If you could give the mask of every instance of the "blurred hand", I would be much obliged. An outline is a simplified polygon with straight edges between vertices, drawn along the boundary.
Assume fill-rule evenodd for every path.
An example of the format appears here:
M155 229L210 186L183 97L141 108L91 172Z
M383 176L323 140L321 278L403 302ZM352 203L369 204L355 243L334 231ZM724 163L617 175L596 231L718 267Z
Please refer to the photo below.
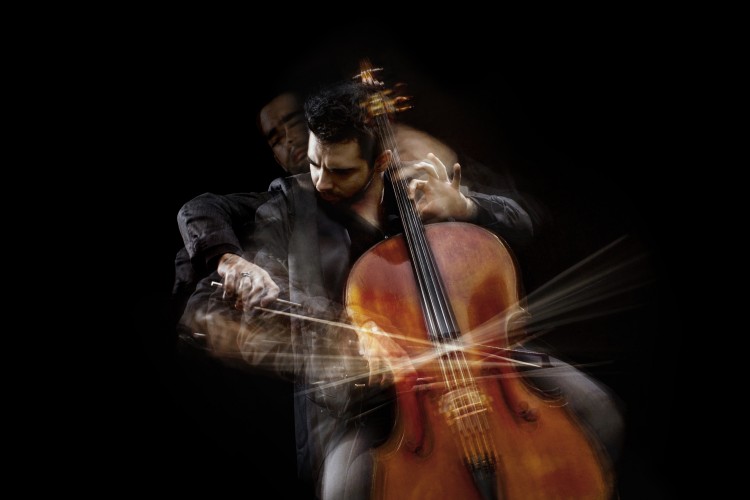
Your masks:
M236 297L235 307L239 310L249 310L258 305L264 307L273 302L278 297L280 289L265 270L235 254L227 253L221 256L217 269L223 280L224 297Z
M390 383L397 383L409 379L416 379L417 372L405 350L399 345L373 321L368 321L357 330L359 338L360 352L367 361L369 366L369 385L386 385Z
M416 172L426 174L426 179L412 179L408 187L409 197L416 202L416 210L424 222L434 222L452 219L460 221L470 221L476 216L478 208L471 200L460 192L461 168L457 162L453 167L453 179L449 180L447 176L447 169L440 159L430 152L427 160L407 167Z
M444 181L448 181L448 175L444 164L432 153L428 153L427 158L422 160L409 162L401 161L401 166L395 179L404 179L408 180L412 179L425 180L431 177Z

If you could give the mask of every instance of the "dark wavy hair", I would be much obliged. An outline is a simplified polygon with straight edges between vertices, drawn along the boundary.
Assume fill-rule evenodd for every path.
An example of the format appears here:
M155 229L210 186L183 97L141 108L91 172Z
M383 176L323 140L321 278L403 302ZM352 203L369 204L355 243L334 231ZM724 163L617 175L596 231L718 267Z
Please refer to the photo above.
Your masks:
M367 100L368 90L360 83L347 82L326 88L310 96L305 102L304 109L308 127L320 142L327 145L348 142L354 140L358 141L363 157L371 163L377 151L376 142L376 132L368 119L367 113L362 104Z

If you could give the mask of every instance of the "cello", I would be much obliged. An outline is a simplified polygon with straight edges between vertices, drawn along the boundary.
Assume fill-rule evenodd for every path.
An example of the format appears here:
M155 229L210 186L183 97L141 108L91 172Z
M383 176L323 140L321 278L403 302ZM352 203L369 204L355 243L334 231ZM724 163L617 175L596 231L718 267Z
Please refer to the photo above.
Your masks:
M584 499L609 499L613 493L612 469L593 437L587 434L564 405L540 396L522 379L513 360L503 355L509 347L509 337L523 313L517 266L509 247L500 237L478 226L455 221L423 225L408 192L407 181L399 175L400 162L391 124L395 112L403 108L403 97L394 97L375 77L375 69L364 59L358 78L372 90L365 106L376 125L382 149L392 151L386 175L392 183L404 229L403 233L378 243L359 258L352 267L345 290L345 307L353 323L363 325L371 318L388 318L396 340L417 366L418 377L396 381L397 407L395 424L387 441L373 450L372 499L417 499L434 498L498 500L567 498Z

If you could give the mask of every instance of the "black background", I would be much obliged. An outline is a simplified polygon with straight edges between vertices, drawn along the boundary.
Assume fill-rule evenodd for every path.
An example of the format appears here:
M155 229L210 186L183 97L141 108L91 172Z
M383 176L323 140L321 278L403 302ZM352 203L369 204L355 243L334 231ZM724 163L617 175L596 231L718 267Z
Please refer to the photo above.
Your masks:
M520 255L524 284L529 291L619 237L627 234L630 247L648 255L644 271L652 283L637 295L638 309L564 327L547 337L561 353L578 361L611 361L592 372L611 387L627 406L627 435L617 470L621 498L672 498L675 494L673 463L678 457L676 367L682 348L683 315L676 298L681 285L673 259L682 230L676 216L679 193L677 173L663 149L670 58L657 27L609 20L598 25L541 25L528 17L521 28L508 18L487 23L468 17L453 30L430 24L416 28L289 28L273 36L245 35L247 30L172 28L151 31L117 50L123 67L114 76L127 92L118 93L116 110L127 124L121 174L130 194L123 210L131 222L128 294L134 307L127 360L115 367L124 381L115 392L114 448L135 456L127 484L179 491L269 487L279 496L302 496L303 487L295 479L290 388L276 381L241 374L212 363L176 356L172 326L175 312L170 301L174 255L181 244L175 218L180 206L198 193L264 190L270 180L281 174L256 130L255 115L259 106L286 82L317 81L350 75L362 55L391 70L394 77L407 82L415 101L414 122L489 164L509 167L521 188L545 207L548 225L535 248Z

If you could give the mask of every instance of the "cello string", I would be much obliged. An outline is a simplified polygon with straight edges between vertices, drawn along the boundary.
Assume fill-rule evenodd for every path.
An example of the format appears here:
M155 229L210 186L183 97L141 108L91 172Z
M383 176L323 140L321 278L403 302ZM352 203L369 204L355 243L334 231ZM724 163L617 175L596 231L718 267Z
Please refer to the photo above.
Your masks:
M409 243L408 247L412 256L412 261L417 277L417 283L422 291L420 298L422 302L425 320L427 324L428 332L433 340L436 348L441 352L438 358L441 371L445 380L450 384L452 390L458 390L459 385L450 355L446 356L446 348L437 336L438 332L447 330L444 325L442 329L436 324L439 319L435 314L436 308L436 299L434 291L430 289L428 280L429 272L424 266L427 261L424 257L425 250L424 233L414 207L407 194L406 180L398 173L398 168L401 164L400 157L395 143L395 139L386 118L380 115L375 119L379 125L377 129L384 150L389 148L392 153L388 167L391 181L394 186L397 202L401 211L405 237ZM464 454L467 459L478 454L478 444L473 440L468 441L462 438L469 432L462 419L457 419ZM379 96L383 103L383 95ZM422 255L415 253L421 251Z
M455 349L451 349L447 354L448 370L456 382L455 386L461 388L457 411L461 413L465 409L470 409L468 430L472 437L472 451L482 450L484 456L490 455L494 447L489 443L485 432L489 427L489 422L483 412L485 406L463 352L459 352ZM425 264L424 276L427 281L427 289L430 296L433 313L439 315L442 322L441 337L446 337L455 345L458 341L458 328L454 313L447 300L447 295L435 262L426 240L423 228L420 221L413 224L418 227L416 242L418 242L422 260ZM457 378L461 378L461 384L457 383ZM465 416L460 415L461 423Z
M444 288L441 282L435 279L440 276L436 271L435 263L427 244L423 226L416 214L415 208L406 195L405 180L395 174L396 166L401 164L392 134L385 136L381 131L391 132L383 112L375 114L376 121L380 124L378 131L384 148L391 149L393 154L388 166L401 211L406 239L411 243L408 247L412 256L412 262L422 292L421 297L428 331L434 340L439 332L444 340L447 336L455 344L458 331L455 319L448 305ZM467 380L471 380L471 374L464 355L456 352L455 346L447 356L439 356L441 368L445 376L446 370L452 374L454 387L458 387L456 371L462 380L462 390L457 394L464 402L468 397L471 408L483 407L475 384L468 385ZM373 98L379 98L378 102L370 102L382 111L388 109L383 94L377 90L371 94ZM373 85L372 71L368 71L369 61L363 61L362 75L366 75L367 83ZM483 448L486 456L488 451L486 440L483 435L484 447L472 439L470 445L475 452L477 447ZM479 423L486 422L486 418L474 423L471 429L476 430ZM459 419L459 426L463 427L463 420ZM442 321L441 328L435 323ZM476 438L476 433L472 431L472 437ZM445 353L445 346L440 347ZM450 369L446 369L446 362ZM441 340L438 345L444 344Z
M405 179L401 176L392 176L391 180L398 180L398 194L405 201L400 205L408 210L402 216L406 219L405 230L413 229L414 241L417 245L413 251L418 253L412 256L421 272L424 283L421 287L428 295L432 313L425 316L441 324L438 329L441 339L448 338L454 345L457 341L458 329L454 314L448 304L444 287L441 281L425 235L423 226L417 215L413 205L405 194ZM456 389L460 388L458 395L459 402L456 410L459 414L457 420L462 428L462 437L467 433L471 435L470 444L473 456L490 454L492 446L488 444L485 431L489 427L485 414L477 418L477 413L473 412L468 415L470 421L468 426L463 426L465 415L461 415L465 408L485 408L473 379L464 354L452 349L440 359L446 359L447 367L442 363L443 373L450 372ZM398 161L390 164L392 170L401 163L395 144L395 139L387 121L380 115L380 130L385 132L384 147L389 147ZM442 345L444 341L440 340L437 345ZM437 336L433 333L433 339ZM460 377L461 383L457 383Z
M454 345L457 341L458 326L452 311L447 302L445 290L439 278L434 259L427 244L423 226L417 215L413 204L406 194L406 180L394 171L401 164L393 134L386 119L380 115L378 119L383 147L392 151L392 160L389 165L391 172L391 181L394 182L404 221L405 231L412 231L414 247L412 256L417 272L421 275L420 286L429 298L430 313L424 314L432 324L427 327L433 329L431 335L445 355L440 355L441 369L445 376L450 373L456 397L451 397L454 401L458 398L458 403L453 405L457 414L455 421L459 424L461 438L469 437L468 443L462 438L462 443L470 448L472 457L491 455L494 447L488 441L486 434L489 424L484 413L484 405L467 363L465 356L454 349L446 350L443 339L447 337ZM483 409L464 415L464 409ZM468 425L464 425L464 420L467 416L469 420ZM435 323L442 323L438 327Z
M428 318L432 323L432 331L430 332L436 341L440 339L439 335L452 327L443 314L442 318L436 314L446 310L440 303L440 297L436 294L434 284L429 278L435 273L430 270L429 253L423 227L413 204L408 197L408 190L405 178L396 172L401 164L400 156L396 148L395 138L389 124L385 119L381 119L380 128L385 134L385 145L394 152L394 160L391 164L392 180L397 180L398 197L403 202L399 204L403 208L402 217L405 221L405 230L408 234L414 264L417 268L419 283L424 295L429 299L428 307L432 314L427 314Z
M419 226L413 204L408 198L406 182L400 174L399 167L401 163L400 156L396 147L395 140L386 119L380 116L378 120L378 131L383 147L392 151L391 161L389 163L389 172L391 181L393 185L402 218L402 222L404 226L404 234L407 241L416 275L418 285L421 291L420 298L422 302L425 319L430 336L434 342L438 340L437 334L440 330L440 326L436 323L437 319L434 314L430 314L430 310L434 309L434 295L426 288L427 283L425 279L427 271L424 266L424 259L414 252L419 249Z
M448 335L454 336L456 328L455 321L445 300L445 295L435 278L436 274L435 264L430 251L423 225L416 210L413 202L408 200L410 225L413 230L416 256L422 268L422 277L425 283L425 289L430 299L432 313L435 317L438 328L437 333L441 339ZM390 139L395 147L395 138L390 127L386 127L386 133L390 135ZM399 176L401 186L408 192L408 188L406 180L403 176ZM401 165L400 158L397 165Z
M420 228L420 222L413 205L407 194L406 180L397 170L401 163L399 154L395 145L395 139L388 123L385 119L381 117L378 130L382 132L384 147L389 148L393 152L392 161L389 166L391 177L402 212L402 218L404 222L405 234L410 242L410 249L419 287L422 291L423 304L428 331L435 345L442 354L447 354L444 343L440 341L439 332L446 329L438 324L439 319L434 312L437 308L435 293L429 287L430 282L426 279L429 273L425 266L427 260L417 252L424 253L424 244ZM449 356L440 355L441 369L444 375L452 384L453 389L459 388L459 384L454 370L446 366L446 362L450 362Z
M417 282L422 292L423 305L428 308L426 319L431 324L427 326L434 341L438 341L437 334L443 329L437 324L438 318L433 314L429 314L429 310L435 310L434 295L428 287L429 283L425 280L428 271L425 267L425 259L416 252L421 251L423 246L420 238L419 221L413 203L409 199L406 181L400 174L399 168L401 164L400 155L396 147L395 138L386 118L379 116L378 131L384 148L390 149L392 153L389 169L391 181L394 185L394 189L402 218L402 222L404 226L404 232L412 258L412 263L417 274ZM428 298L430 303L425 302Z

